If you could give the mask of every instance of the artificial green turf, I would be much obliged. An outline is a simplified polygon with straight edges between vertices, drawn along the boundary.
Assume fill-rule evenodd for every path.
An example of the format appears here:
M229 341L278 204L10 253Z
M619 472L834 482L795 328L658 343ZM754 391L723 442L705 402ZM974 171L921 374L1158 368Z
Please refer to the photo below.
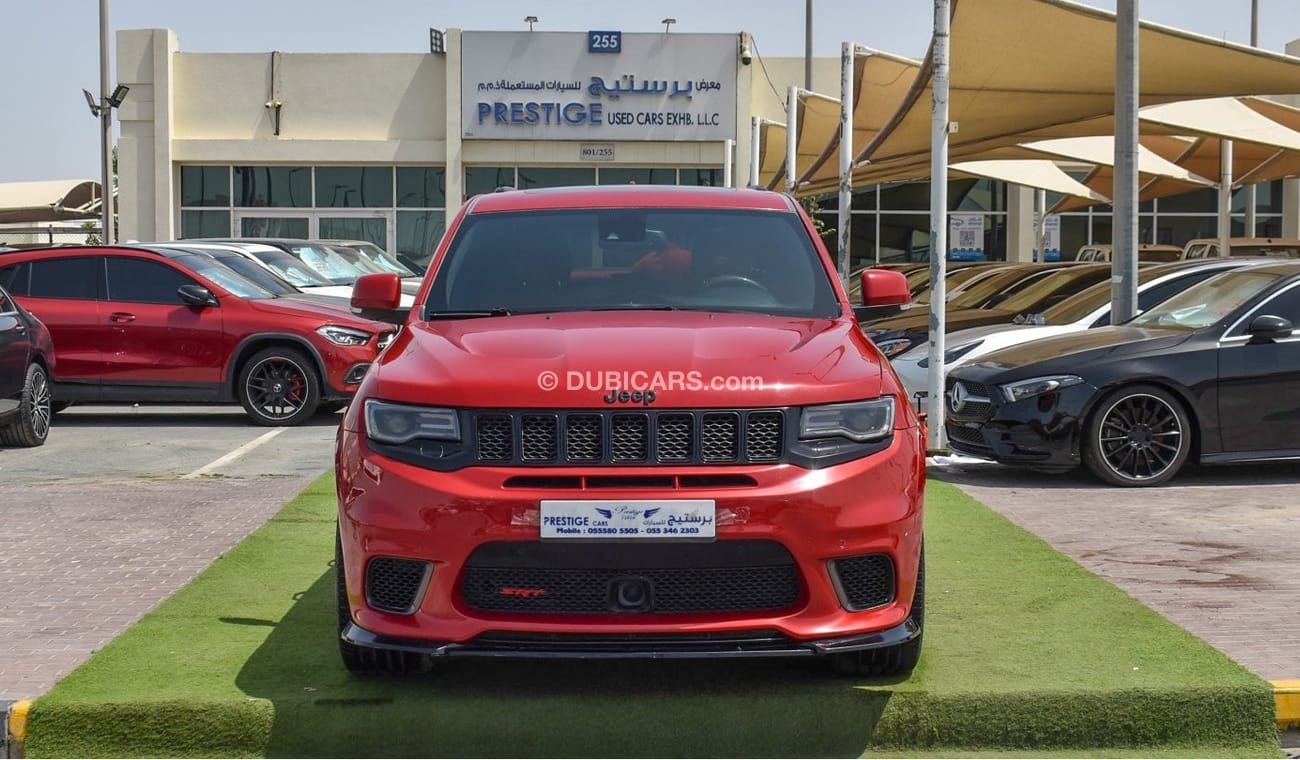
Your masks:
M29 719L28 756L835 756L1030 752L1036 754L1210 756L1279 756L1270 687L1230 660L949 485L931 482L927 497L927 626L923 660L912 678L899 682L867 682L830 676L816 661L624 662L455 660L429 676L401 679L349 677L336 654L332 561L335 508L332 480L328 474L284 508L277 516L37 701Z

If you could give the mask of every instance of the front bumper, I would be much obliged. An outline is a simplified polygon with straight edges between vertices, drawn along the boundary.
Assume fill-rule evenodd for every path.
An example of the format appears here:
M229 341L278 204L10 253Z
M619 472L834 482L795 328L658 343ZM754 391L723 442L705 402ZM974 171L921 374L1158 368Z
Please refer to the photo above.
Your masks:
M380 456L355 432L340 430L337 463L341 538L353 637L368 646L414 646L448 655L484 649L484 636L521 635L531 640L490 650L593 651L570 642L558 647L546 643L546 637L569 636L628 637L693 635L747 637L760 630L780 638L761 646L664 644L643 638L618 649L620 656L669 656L664 651L694 651L711 657L730 650L817 653L843 637L860 637L857 648L889 645L898 635L884 633L907 624L919 561L925 446L918 429L898 430L888 448L873 455L814 471L787 464L714 467L603 467L600 476L745 476L753 485L733 487L620 488L514 487L507 483L514 476L538 476L537 468L471 467L451 472L433 471ZM539 502L543 499L714 499L719 517L716 541L764 541L780 543L792 558L799 585L796 601L777 610L541 614L485 610L467 603L462 587L468 558L486 543L561 546L539 540ZM432 574L411 614L385 612L369 606L364 585L367 563L379 556L431 562ZM894 567L894 589L889 602L857 612L847 608L836 588L830 562L870 554L888 555ZM557 481L589 472L575 466L546 469ZM644 550L646 540L630 541Z
M465 643L426 641L378 635L350 622L341 634L342 641L371 648L415 653L438 657L514 657L572 659L702 659L770 657L817 656L887 647L905 643L920 635L921 630L910 617L901 624L885 630L870 633L798 642L774 631L741 632L716 636L704 634L607 636L562 635L542 636L487 634Z
M1088 408L1096 392L1094 387L1083 384L1016 402L1006 402L995 387L988 395L992 403L975 414L955 413L951 407L951 396L945 399L946 414L945 429L949 448L958 453L1012 465L1026 465L1045 470L1067 471L1080 465L1080 442ZM948 386L949 392L956 381L950 376Z

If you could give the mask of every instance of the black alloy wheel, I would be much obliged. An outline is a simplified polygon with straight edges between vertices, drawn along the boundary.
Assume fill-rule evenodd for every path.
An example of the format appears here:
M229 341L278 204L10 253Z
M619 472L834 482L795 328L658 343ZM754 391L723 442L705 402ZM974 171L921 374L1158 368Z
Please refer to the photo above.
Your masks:
M1084 464L1100 479L1112 485L1127 486L1148 486L1165 482L1177 473L1189 455L1192 439L1191 423L1180 402L1168 392L1155 386L1139 385L1119 390L1107 396L1098 407L1088 426L1084 450Z
M41 365L33 363L28 367L17 413L7 425L0 427L0 444L14 446L32 447L42 445L47 439L53 414L51 392L47 373Z
M320 381L311 363L303 353L295 349L284 347L272 347L259 352L246 362L239 376L237 392L244 409L255 423L268 426L296 425L311 417L320 405Z

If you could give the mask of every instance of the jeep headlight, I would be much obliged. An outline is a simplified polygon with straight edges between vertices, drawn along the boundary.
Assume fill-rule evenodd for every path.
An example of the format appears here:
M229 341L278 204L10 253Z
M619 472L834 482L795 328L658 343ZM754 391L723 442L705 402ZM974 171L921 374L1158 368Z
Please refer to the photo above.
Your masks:
M366 430L369 437L380 442L392 444L402 444L418 438L445 441L460 441L459 418L456 410L450 409L400 404L368 399L365 403Z
M1001 385L1000 389L1005 399L1009 402L1016 402L1059 390L1063 388L1084 383L1083 378L1075 375L1052 375L1023 380Z
M804 440L840 437L857 442L875 441L886 437L892 433L894 426L895 400L891 397L883 397L874 400L809 407L803 409L800 419L800 438Z
M362 346L368 343L371 337L370 333L360 330L333 325L327 325L317 328L316 332L330 342L342 346Z

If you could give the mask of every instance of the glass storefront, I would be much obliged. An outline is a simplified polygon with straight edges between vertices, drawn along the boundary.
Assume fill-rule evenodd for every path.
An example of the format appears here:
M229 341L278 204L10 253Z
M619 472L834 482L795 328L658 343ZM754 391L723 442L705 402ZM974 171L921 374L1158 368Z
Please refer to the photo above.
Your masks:
M180 201L179 237L280 237L361 240L375 243L415 266L427 263L445 227L445 169L441 166L289 166L189 165L180 167Z

